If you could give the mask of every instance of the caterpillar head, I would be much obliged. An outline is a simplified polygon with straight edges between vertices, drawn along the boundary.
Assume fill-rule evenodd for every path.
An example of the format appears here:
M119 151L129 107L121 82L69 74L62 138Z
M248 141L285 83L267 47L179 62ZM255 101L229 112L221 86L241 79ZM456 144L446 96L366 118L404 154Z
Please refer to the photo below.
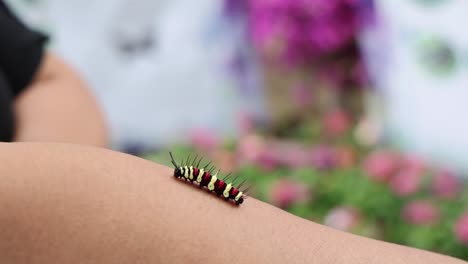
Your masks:
M182 177L182 171L180 167L176 167L174 170L174 175L172 176L177 177Z

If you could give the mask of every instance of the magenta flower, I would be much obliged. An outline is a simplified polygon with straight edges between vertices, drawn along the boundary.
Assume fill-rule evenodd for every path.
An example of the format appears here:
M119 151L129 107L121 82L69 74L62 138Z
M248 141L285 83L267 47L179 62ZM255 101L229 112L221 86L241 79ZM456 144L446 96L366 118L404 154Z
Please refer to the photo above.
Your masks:
M454 230L456 236L459 241L463 243L468 245L468 213L464 213L458 220L455 225Z
M361 218L361 216L357 209L350 207L336 207L330 211L327 215L324 220L324 224L328 226L339 230L346 231L351 231L358 226Z
M403 209L402 213L402 217L409 223L417 225L426 225L433 224L437 222L439 218L439 212L438 208L436 208L434 204L429 201L423 200L416 200L418 201L413 201L407 204Z
M337 159L335 153L333 149L329 147L324 145L320 145L313 148L310 155L310 161L311 163L316 169L321 170L326 170L331 169L335 167L337 163Z
M398 169L399 165L399 160L398 156L394 153L389 151L382 150L378 150L370 154L364 161L363 168L367 175L372 179L379 181L387 181L394 172Z
M191 142L194 147L201 150L211 151L218 147L219 143L219 141L217 137L214 133L209 130L205 129L197 129L192 132L191 137Z
M407 196L412 194L416 192L420 189L422 176L420 171L414 168L408 168L402 170L398 173L392 176L390 180L390 186L394 193L400 196Z
M270 199L273 204L281 208L285 208L289 206L294 203L308 202L311 198L311 190L303 183L295 181L288 179L282 179L274 183L271 189L270 194Z
M361 29L364 15L369 16L372 12L362 12L362 10L372 10L362 4L362 0L355 1L351 0L249 0L248 5L248 13L251 38L256 48L264 54L273 55L273 58L278 59L291 66L314 65L320 64L320 68L327 67L335 67L341 77L335 80L330 79L334 82L344 83L350 80L359 81L359 70L353 70L361 65L358 60L359 54L356 43L356 38ZM337 54L345 54L347 60L340 61L330 58Z
M349 116L345 111L341 110L336 110L331 112L330 112L325 115L322 121L322 125L324 130L326 134L334 137L342 135L349 129L351 125L351 121Z
M461 190L462 184L456 176L452 173L448 171L439 171L434 177L432 183L432 190L435 195L442 198L449 199L453 199L458 195Z

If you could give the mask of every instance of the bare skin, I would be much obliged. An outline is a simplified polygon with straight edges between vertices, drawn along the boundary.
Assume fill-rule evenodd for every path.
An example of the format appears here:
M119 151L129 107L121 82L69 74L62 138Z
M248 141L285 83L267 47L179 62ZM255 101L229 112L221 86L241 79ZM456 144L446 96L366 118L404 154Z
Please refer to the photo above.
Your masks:
M250 199L240 206L236 207L172 177L172 169L134 157L103 149L62 144L32 143L0 143L0 258L3 263L204 263L328 263L437 264L453 264L465 262L440 255L368 239L337 231L297 217L254 199Z
M88 88L72 68L52 53L45 54L34 80L16 100L14 109L17 123L17 130L15 141L48 141L77 143L102 146L106 145L108 140L107 130L103 116Z

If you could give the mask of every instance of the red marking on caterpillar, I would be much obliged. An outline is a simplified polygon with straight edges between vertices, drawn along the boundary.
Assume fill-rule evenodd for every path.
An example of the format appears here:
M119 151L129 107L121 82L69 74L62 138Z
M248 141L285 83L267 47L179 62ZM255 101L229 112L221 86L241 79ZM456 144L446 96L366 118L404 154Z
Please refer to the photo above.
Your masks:
M213 167L208 169L209 163L202 167L200 165L202 158L198 160L198 156L195 157L193 161L190 162L190 154L185 163L178 164L173 157L172 153L170 151L169 153L171 157L171 162L174 166L174 177L185 180L198 185L201 188L205 188L209 191L214 193L220 197L224 198L227 201L231 201L238 205L242 204L247 197L247 192L250 188L250 187L243 190L240 190L245 181L244 181L238 185L235 184L237 177L236 177L231 181L227 181L231 177L229 173L223 179L219 178L219 171L213 175L213 171L217 169ZM216 181L212 182L214 177L216 177ZM203 170L203 175L199 176Z

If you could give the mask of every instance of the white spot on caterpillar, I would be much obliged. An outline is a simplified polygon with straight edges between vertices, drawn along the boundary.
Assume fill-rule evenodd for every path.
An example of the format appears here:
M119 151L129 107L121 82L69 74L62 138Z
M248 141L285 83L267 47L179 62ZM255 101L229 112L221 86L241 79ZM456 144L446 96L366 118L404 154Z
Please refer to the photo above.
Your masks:
M198 183L201 183L203 174L204 174L204 170L205 169L201 168L198 175L197 180Z
M243 193L244 192L239 192L237 196L235 197L235 201L237 201L242 197Z
M216 176L212 176L210 183L208 185L208 190L213 191L215 189L215 185L214 185L217 180L217 177Z
M227 198L229 197L229 193L232 188L232 184L230 182L226 187L223 193L223 195L226 199Z
M190 171L189 176L190 180L193 180L193 166L190 166Z

